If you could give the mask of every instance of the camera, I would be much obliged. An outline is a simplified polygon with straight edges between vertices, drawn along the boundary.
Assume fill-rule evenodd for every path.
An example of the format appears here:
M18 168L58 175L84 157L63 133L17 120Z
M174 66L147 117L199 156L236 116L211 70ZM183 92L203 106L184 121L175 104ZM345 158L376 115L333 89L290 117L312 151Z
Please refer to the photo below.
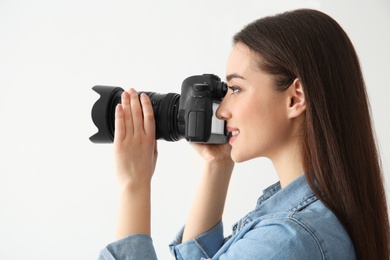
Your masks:
M190 76L183 81L181 89L181 94L173 93L161 94L153 92L139 92L138 94L144 93L148 95L151 101L154 113L156 128L156 139L163 139L167 141L178 141L184 138L188 141L211 144L223 144L228 142L228 134L226 128L226 122L217 118L215 112L227 91L227 87L226 83L222 82L218 76L211 74ZM123 88L97 85L91 88L101 96L93 106L91 111L92 119L98 129L97 133L90 137L90 141L94 143L110 143L114 141L115 123L115 109L117 104L121 103L121 95L124 91Z

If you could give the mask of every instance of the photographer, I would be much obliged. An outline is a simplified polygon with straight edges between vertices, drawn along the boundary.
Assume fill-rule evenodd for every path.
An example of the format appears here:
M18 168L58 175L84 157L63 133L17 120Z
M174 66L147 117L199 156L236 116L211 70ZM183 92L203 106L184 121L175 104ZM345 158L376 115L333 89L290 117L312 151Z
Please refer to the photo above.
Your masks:
M233 37L234 44L227 63L226 78L229 88L216 113L219 118L227 121L227 131L231 134L229 144L219 145L192 144L205 161L204 172L185 226L171 245L172 252L177 259L380 259L389 259L389 226L383 180L371 122L368 100L358 58L348 37L339 25L330 17L318 11L310 10L298 10L254 21ZM150 100L145 94L138 95L134 89L122 93L122 103L116 107L114 150L117 178L121 195L117 234L118 240L101 251L100 259L157 259L150 235L150 189L157 158L154 115ZM280 182L266 189L255 208L236 224L230 237L224 239L221 220L230 179L235 163L243 162L258 157L267 157L272 161L277 172Z

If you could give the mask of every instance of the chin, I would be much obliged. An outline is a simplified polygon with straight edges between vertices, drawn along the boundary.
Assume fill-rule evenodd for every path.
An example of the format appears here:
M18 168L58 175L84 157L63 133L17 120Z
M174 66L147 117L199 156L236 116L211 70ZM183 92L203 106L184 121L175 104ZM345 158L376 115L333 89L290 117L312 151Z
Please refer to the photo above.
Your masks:
M247 157L243 154L235 154L232 150L231 156L232 160L236 163L239 163L247 161L252 159L254 158L248 157Z

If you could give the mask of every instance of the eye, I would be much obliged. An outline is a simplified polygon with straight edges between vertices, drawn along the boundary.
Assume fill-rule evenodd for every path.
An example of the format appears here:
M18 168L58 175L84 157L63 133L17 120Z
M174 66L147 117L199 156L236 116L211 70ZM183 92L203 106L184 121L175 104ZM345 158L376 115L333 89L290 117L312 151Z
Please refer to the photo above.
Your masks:
M239 90L240 89L236 86L231 86L227 87L232 91L232 94L234 94L238 92Z

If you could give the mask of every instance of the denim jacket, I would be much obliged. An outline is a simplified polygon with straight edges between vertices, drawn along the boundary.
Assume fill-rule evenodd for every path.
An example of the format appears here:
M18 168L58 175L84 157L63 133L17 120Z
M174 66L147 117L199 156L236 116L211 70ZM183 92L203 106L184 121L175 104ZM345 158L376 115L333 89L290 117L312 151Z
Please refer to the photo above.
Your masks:
M233 227L232 235L226 238L223 237L223 227L221 222L211 229L193 240L181 243L184 227L179 233L176 238L170 246L172 252L176 259L288 259L356 259L354 247L348 234L337 218L313 193L306 181L304 176L301 176L282 189L279 182L267 188L259 199L255 209L240 220ZM101 251L100 259L157 259L153 246L151 238L144 235L131 235L109 245Z

